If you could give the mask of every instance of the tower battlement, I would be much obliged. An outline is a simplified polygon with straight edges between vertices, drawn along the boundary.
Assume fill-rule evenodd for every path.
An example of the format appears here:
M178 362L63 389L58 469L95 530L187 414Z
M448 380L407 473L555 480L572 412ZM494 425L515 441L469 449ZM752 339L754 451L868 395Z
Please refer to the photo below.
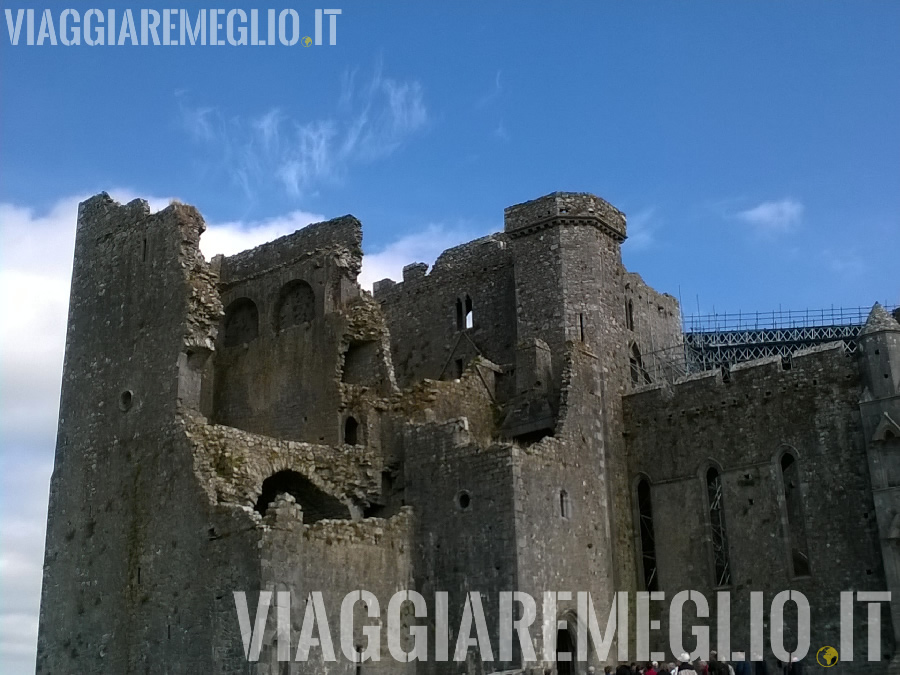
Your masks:
M589 193L554 192L543 197L506 208L504 215L504 232L514 236L522 236L546 227L555 222L591 224L601 229L620 243L626 239L626 215L601 198Z

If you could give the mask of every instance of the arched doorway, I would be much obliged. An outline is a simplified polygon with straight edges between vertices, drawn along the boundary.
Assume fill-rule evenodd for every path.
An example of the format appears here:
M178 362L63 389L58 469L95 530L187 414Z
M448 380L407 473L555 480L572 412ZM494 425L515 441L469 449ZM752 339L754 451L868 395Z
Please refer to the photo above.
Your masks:
M575 667L576 651L575 637L568 628L558 630L556 643L557 665L557 675L575 675L576 671Z
M349 520L351 515L347 506L333 496L326 493L314 485L311 481L301 474L292 470L282 470L270 476L263 481L261 493L255 505L255 510L265 517L269 504L275 501L279 494L290 494L302 510L304 523L308 525L324 519L343 520Z

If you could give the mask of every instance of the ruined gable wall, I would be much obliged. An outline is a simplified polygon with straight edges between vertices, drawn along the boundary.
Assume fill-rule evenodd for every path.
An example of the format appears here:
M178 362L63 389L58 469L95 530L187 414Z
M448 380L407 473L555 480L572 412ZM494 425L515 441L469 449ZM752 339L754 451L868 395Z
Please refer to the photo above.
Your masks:
M836 344L795 354L790 370L783 370L780 359L767 359L735 366L727 383L719 372L695 376L671 388L659 386L625 397L626 436L633 486L640 474L648 476L652 485L653 516L660 588L670 596L681 589L697 589L710 596L715 589L705 478L706 469L714 463L721 468L729 556L732 572L732 648L748 650L749 590L765 590L767 606L774 593L789 587L803 592L812 604L812 646L838 643L839 592L845 590L880 590L885 588L858 412L859 378L856 366ZM791 447L798 456L803 513L811 570L810 577L791 577L784 498L780 472L781 452ZM855 640L857 659L847 672L861 672L865 666L859 655L867 652L861 613L857 613ZM889 627L885 619L885 647L890 652ZM632 518L637 513L632 489Z
M402 388L423 379L451 379L458 376L457 360L465 367L478 353L500 366L513 363L516 342L515 303L512 258L502 235L492 235L445 251L427 275L423 264L408 266L404 272L404 281L395 284L389 281L375 282L375 298L383 307L390 331L393 361L398 382ZM465 300L466 294L472 299L474 324L470 329L458 330L456 302Z
M347 415L353 414L361 424L366 424L366 406L360 403L360 388L373 395L387 395L394 390L387 336L382 317L375 304L361 295L355 279L360 263L359 241L361 234L358 220L347 217L305 228L294 235L222 261L222 298L226 309L215 364L213 419L218 422L281 438L317 443L342 444L342 428ZM248 299L255 307L257 331L245 339L229 339L230 311Z
M677 352L671 349L683 344L683 339L679 303L674 297L666 293L661 293L646 284L639 274L626 272L624 276L624 295L626 305L620 310L626 314L626 340L631 344L637 344L643 357L644 366L653 379L666 372L665 368L666 362L678 356ZM630 307L633 328L628 325L627 316ZM663 363L656 363L661 359Z

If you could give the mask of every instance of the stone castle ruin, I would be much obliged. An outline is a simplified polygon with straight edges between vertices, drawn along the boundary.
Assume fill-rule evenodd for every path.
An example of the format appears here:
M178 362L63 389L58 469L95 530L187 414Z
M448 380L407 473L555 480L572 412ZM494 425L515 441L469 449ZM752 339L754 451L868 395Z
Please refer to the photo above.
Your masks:
M365 588L381 600L381 618L393 593L411 588L429 599L447 591L450 627L458 627L467 592L479 591L495 646L500 592L588 591L598 607L610 607L615 591L732 591L732 648L748 651L749 590L764 591L766 606L780 590L800 590L811 602L813 640L839 645L840 591L893 591L896 599L882 614L882 669L893 658L900 603L900 323L878 304L866 319L847 326L684 331L677 299L650 288L620 261L626 216L605 201L589 194L556 193L506 209L504 231L445 251L431 268L418 262L405 267L402 281L381 280L371 294L360 289L362 225L352 215L313 225L243 253L206 262L197 245L205 223L195 207L175 203L154 215L141 199L122 206L103 193L80 204L55 466L51 484L37 673L334 674L581 673L603 664L591 645L588 662L524 662L518 647L506 662L471 651L465 662L395 662L383 645L381 662L322 661L314 648L307 663L278 661L274 619L267 626L259 662L247 663L233 593L246 590L253 611L257 590L291 591L295 641L310 591L321 591L330 617L337 617L345 594ZM574 650L581 617L575 600L558 602L556 651ZM855 613L853 662L841 663L842 673L869 672L865 605ZM405 622L435 629L434 618L406 613ZM364 645L364 609L359 605L355 644ZM530 630L539 655L545 638L538 622Z

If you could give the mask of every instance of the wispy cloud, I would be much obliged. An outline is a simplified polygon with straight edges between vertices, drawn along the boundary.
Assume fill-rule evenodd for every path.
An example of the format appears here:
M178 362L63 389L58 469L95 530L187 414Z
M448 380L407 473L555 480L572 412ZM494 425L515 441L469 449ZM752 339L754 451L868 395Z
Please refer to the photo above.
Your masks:
M801 222L805 206L798 200L791 198L785 198L777 201L765 201L751 208L738 212L735 216L740 220L752 226L762 233L767 234L783 233L791 230Z
M477 108L483 108L488 106L499 99L502 95L503 89L501 82L502 70L497 70L492 87L476 101L475 106Z
M655 241L655 232L659 226L659 220L655 207L651 207L640 210L633 215L627 217L627 237L625 245L629 251L639 251L644 250L652 246Z
M865 261L859 251L854 248L846 248L839 250L831 249L827 249L821 252L822 259L827 269L833 273L841 277L857 277L863 274L866 269Z
M385 75L379 62L367 82L360 83L357 71L347 71L343 78L341 92L332 115L315 119L300 119L278 106L254 117L229 116L218 108L190 105L183 92L179 96L182 124L193 139L210 150L216 163L227 168L230 179L250 197L274 179L289 194L296 197L313 192L319 185L340 180L353 165L372 162L387 157L427 125L429 117L422 87L417 81L400 81Z

